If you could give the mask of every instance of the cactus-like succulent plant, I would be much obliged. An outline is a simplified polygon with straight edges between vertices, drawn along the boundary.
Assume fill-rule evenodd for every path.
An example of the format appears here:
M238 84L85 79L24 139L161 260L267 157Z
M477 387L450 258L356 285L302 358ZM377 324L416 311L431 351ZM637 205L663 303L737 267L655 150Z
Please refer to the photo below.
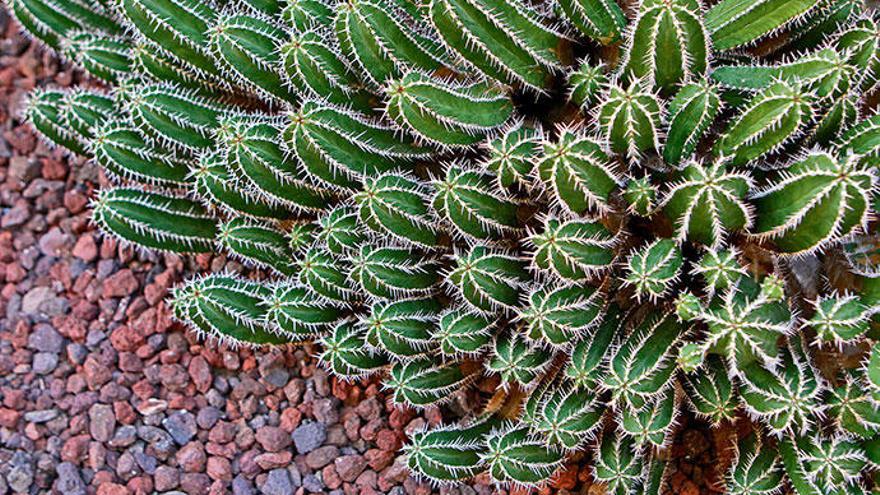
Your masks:
M540 390L533 392L523 410L524 420L530 424L532 430L548 440L550 444L569 450L577 449L587 440L593 437L595 430L601 426L604 410L595 393L585 389L573 387L571 383L563 381L549 383Z
M718 250L708 249L696 265L692 268L692 272L702 277L706 285L707 291L713 293L717 290L725 290L738 285L739 281L746 276L746 272L737 259L738 255L735 250Z
M529 273L523 260L507 253L491 249L485 246L479 245L455 257L455 267L446 275L446 281L455 293L476 310L485 313L492 313L499 310L512 309L518 307L525 289L524 285L529 279Z
M683 378L687 392L687 396L696 414L705 418L715 424L735 419L735 414L738 407L738 403L733 383L721 359L717 356L709 356L701 367L694 372L685 374Z
M499 184L507 189L517 186L529 186L534 157L538 154L539 144L542 134L541 128L519 122L504 130L500 136L494 139L486 141L484 145L488 155L482 164L494 173Z
M619 410L640 411L652 401L669 392L673 384L672 377L676 367L675 357L678 347L686 332L686 327L670 315L663 317L652 316L638 325L615 350L609 361L608 371L601 385L611 393L609 403Z
M661 142L664 105L661 99L653 93L646 79L632 79L628 85L612 84L600 103L596 108L597 122L601 132L610 145L612 151L626 156L633 161L648 151L659 152L662 147Z
M113 232L122 240L138 246L164 251L187 253L200 252L212 252L218 228L217 219L198 203L186 198L148 192L135 188L115 188L101 191L93 203L93 221L108 232Z
M564 457L560 449L548 445L538 436L531 433L528 428L522 426L516 427L509 427L490 433L486 438L487 447L483 459L493 480L500 483L511 483L528 486L537 484L551 477L561 465Z
M727 488L731 494L742 495L755 495L776 493L782 481L782 472L779 465L777 451L767 447L757 435L750 435L737 447L737 458L728 475Z
M826 153L814 152L782 171L778 180L754 195L754 203L757 211L754 235L764 239L771 239L783 253L803 253L821 249L829 243L865 229L876 186L876 177L868 162L855 155L839 157ZM816 195L805 195L794 191L802 191L806 186Z
M242 215L258 219L271 220L277 221L290 219L294 216L291 210L275 203L265 196L260 194L256 191L238 187L235 174L231 171L222 151L211 153L204 153L199 157L197 165L191 170L189 179L193 182L192 188L206 207L225 211L235 215Z
M103 2L96 2L88 3L81 0L7 0L7 5L10 11L28 33L54 49L60 49L68 39L74 37L77 32L83 30L117 34L121 32L122 28L113 18L113 14Z
M669 104L668 129L663 151L663 156L667 163L673 166L677 166L684 160L691 156L709 128L714 122L720 111L722 102L717 88L706 80L683 84Z
M752 211L744 199L752 187L751 177L747 174L728 171L724 162L717 161L709 165L695 162L685 162L680 181L672 183L664 198L660 201L660 206L675 226L677 239L686 239L712 247L722 243L727 233L749 228L752 221Z
M559 5L566 19L571 23L583 34L602 44L609 44L619 41L627 24L627 19L619 4L613 0L560 0Z
M532 257L535 266L540 270L554 275L564 280L575 281L584 280L594 273L604 270L611 264L615 257L614 248L619 239L598 221L578 220L562 221L549 217L545 220L543 231L532 235L527 241L536 248Z
M452 357L462 355L478 355L490 342L495 323L479 313L462 309L453 309L446 312L440 317L431 339L437 342L441 355Z
M237 176L243 188L256 191L271 204L282 205L286 208L296 211L316 212L325 209L333 197L332 191L325 187L315 184L295 161L289 157L279 142L281 131L277 122L266 120L256 120L231 118L221 122L221 127L217 132L217 139L223 144L230 171Z
M863 438L870 438L880 425L880 411L870 386L869 387L858 373L846 377L843 384L831 390L831 395L828 400L828 416L832 419L841 433Z
M213 52L214 58L220 62L225 76L239 85L247 86L269 99L277 99L296 103L297 97L284 82L283 74L277 69L282 58L277 48L286 38L286 33L282 27L266 16L245 12L226 13L222 12L214 18L208 31L210 48Z
M753 164L757 160L779 150L803 133L814 117L813 101L816 97L812 92L803 88L798 82L792 83L779 80L773 83L753 96L742 109L737 117L731 121L723 135L715 142L714 152L716 156L730 157L733 165L739 166Z
M132 74L132 54L125 39L111 34L97 33L82 31L62 40L64 44L62 51L67 58L74 62L92 77L114 85Z
M801 454L799 461L803 466L807 477L820 489L830 493L853 484L867 464L867 459L858 444L838 436L827 438L806 437L798 440L798 448Z
M561 35L551 28L532 7L519 0L431 0L430 5L430 17L433 28L446 48L460 58L471 69L484 77L504 83L519 84L536 91L543 91L552 73L563 65L560 56Z
M327 304L323 301L316 301L307 288L298 284L285 282L277 284L273 289L273 294L262 303L266 308L266 320L271 328L275 329L277 333L293 336L305 340L309 340L327 333L337 321L337 317L340 309L337 305Z
M217 242L234 255L246 261L256 265L266 267L288 276L293 274L293 260L291 250L284 233L272 225L254 221L239 217L230 220L218 226Z
M445 220L455 234L465 237L489 240L500 238L507 232L519 230L518 205L504 190L498 190L491 174L480 170L469 169L453 164L447 168L444 178L434 183L436 191L433 202L434 211Z
M90 131L91 135L90 146L93 159L111 175L127 181L169 188L187 187L193 180L191 170L198 165L191 159L176 156L165 147L157 144L150 144L139 130L125 126L107 125ZM74 119L70 119L71 125Z
M553 354L518 335L510 334L503 334L496 338L492 346L493 353L492 358L486 365L487 371L500 376L503 386L507 388L514 386L525 387L533 386L550 365Z
M653 83L654 87L669 93L680 83L704 74L708 67L708 59L710 52L708 41L709 36L705 29L698 0L644 0L640 5L638 14L628 39L627 58L623 65L623 72L627 77L646 78Z
M577 68L568 75L569 93L569 97L571 101L582 108L588 108L595 103L602 91L605 90L608 84L608 77L603 66L595 66L584 60Z
M485 82L459 84L436 79L417 72L410 72L398 80L389 80L386 84L387 107L385 113L401 128L427 142L440 146L471 146L479 143L487 133L499 128L509 121L513 109L509 97L499 89Z
M439 267L436 261L417 252L405 248L385 247L362 245L357 253L350 257L351 270L350 275L352 280L357 283L365 294L380 299L406 298L429 294L438 282Z
M489 417L483 417L468 425L454 425L418 432L411 436L411 442L404 447L409 468L438 483L446 483L466 480L485 470L485 462L483 458L488 449L485 436L500 424L499 420Z
M708 328L706 339L702 344L707 351L724 356L728 361L731 371L735 374L745 365L755 361L767 364L774 364L778 351L777 341L780 335L787 333L792 325L792 316L788 306L761 290L756 296L754 289L740 285L730 289L707 308L696 315L695 319L704 322Z
M380 1L358 0L330 5L336 12L335 16L331 14L327 20L335 32L335 43L339 46L346 61L355 67L361 80L377 87L383 85L388 79L401 76L405 71L413 69L430 74L444 68L445 64L442 55L438 50L436 38L430 38L419 34L425 20L420 12L415 11L402 1ZM315 12L309 15L317 17L325 14Z
M641 178L633 179L628 182L622 196L624 200L628 203L628 211L634 215L645 217L649 216L652 212L655 206L656 196L657 192L649 177L643 177Z
M376 234L391 236L403 242L428 248L435 247L439 242L439 229L435 224L429 204L427 189L417 179L402 174L388 173L364 181L362 191L351 197L358 206L358 214L360 221Z
M368 112L376 105L371 93L363 88L363 83L332 42L325 39L317 29L296 30L281 50L285 80L301 98L320 98L329 103L343 107L349 106L359 111Z
M319 355L322 365L343 379L355 379L373 374L387 367L389 363L385 355L367 346L363 332L356 328L352 321L348 319L339 321L333 329L325 334L319 341L324 351Z
M261 346L291 343L290 337L267 326L265 318L266 310L262 303L272 294L269 288L260 284L222 275L212 275L207 277L191 280L184 286L175 290L173 310L176 316L191 322L195 331L201 335L234 345Z
M712 73L712 78L726 88L751 91L761 90L780 80L792 82L798 81L814 92L820 98L828 98L841 95L848 90L850 81L855 78L855 67L847 63L837 51L827 48L787 63L756 67L746 66L727 66L719 67Z
M124 106L131 117L132 122L145 134L176 149L193 152L205 150L214 146L214 133L219 127L221 117L232 110L217 98L203 96L199 91L180 87L175 85L159 83L140 86L131 85L123 90L120 96L125 102Z
M367 343L373 347L396 358L404 359L418 356L430 350L432 343L431 336L437 312L441 309L438 301L432 298L413 298L387 303L378 303L373 305L370 310L370 314L359 322L365 329Z
M808 350L804 348L804 342L797 336L792 336L786 348L780 351L780 363L778 371L772 371L756 360L742 366L740 375L743 380L739 390L746 408L753 416L763 419L769 432L778 435L787 433L800 435L804 434L812 427L824 408L820 401L823 390L822 380L812 362Z
M389 376L385 386L392 391L392 401L397 404L425 407L439 404L450 400L452 391L458 390L474 380L473 373L468 373L463 362L451 361L437 362L429 357L394 362L389 372Z
M859 338L869 330L869 309L855 295L831 295L814 302L815 313L808 323L816 331L819 342L824 343L832 343L840 345L844 343L851 342Z
M616 332L620 319L620 310L614 306L610 306L603 317L602 321L596 329L586 333L577 340L567 358L563 373L570 381L572 386L589 390L593 390L604 375L604 370L603 366L613 344L615 344Z
M643 478L644 463L642 457L637 450L631 437L609 429L603 435L600 440L594 468L594 475L596 480L606 484L608 493L616 495L624 495L633 492Z
M680 248L670 239L659 239L639 250L634 252L627 264L627 276L622 280L624 284L632 285L635 289L637 299L646 299L657 300L664 296L678 279L684 262Z
M671 439L671 433L674 427L678 409L678 402L675 392L666 392L658 397L651 399L641 410L623 409L620 418L620 426L625 434L635 439L636 448L649 447L663 448Z
M46 90L48 91L36 91L29 95L28 105L26 111L26 116L37 133L47 139L49 142L75 153L85 153L86 149L82 139L75 131L66 125L68 120L64 112L64 102L66 95L60 91Z
M666 493L665 450L682 419L694 415L713 425L751 423L729 472L717 473L729 494L774 494L786 482L798 495L863 494L880 459L880 346L877 342L880 272L877 242L880 57L877 14L858 0L644 0L636 3L613 0L223 0L6 0L9 10L25 30L108 89L34 90L24 115L43 139L101 165L112 184L94 195L92 218L104 233L139 248L182 253L223 253L259 270L249 278L223 273L194 278L172 292L173 314L204 338L256 347L312 343L322 366L344 381L380 374L393 404L422 408L454 401L465 420L413 433L403 450L410 470L439 485L485 475L498 484L533 488L550 481L573 454L592 464L594 479L614 495ZM494 397L474 382L497 379Z
M315 183L331 189L356 190L363 178L406 167L411 161L431 155L429 149L418 145L411 140L397 137L392 126L349 110L341 110L317 101L307 101L302 104L297 113L290 118L288 127L284 131L283 145L288 152L301 163L305 173Z
M537 165L537 174L544 187L549 190L553 202L576 214L583 214L590 210L607 211L611 194L617 187L617 175L614 171L607 153L599 143L594 140L568 129L560 129L558 141L544 143L542 157Z
M795 25L809 14L822 8L829 2L809 0L758 0L754 2L742 2L738 0L722 0L706 12L704 21L709 32L715 49L719 51L724 51L753 44L791 25Z
M519 318L525 322L528 338L552 346L568 346L580 334L593 326L600 320L602 297L601 293L593 287L577 285L571 285L551 289L541 288L528 296L529 305L520 312Z

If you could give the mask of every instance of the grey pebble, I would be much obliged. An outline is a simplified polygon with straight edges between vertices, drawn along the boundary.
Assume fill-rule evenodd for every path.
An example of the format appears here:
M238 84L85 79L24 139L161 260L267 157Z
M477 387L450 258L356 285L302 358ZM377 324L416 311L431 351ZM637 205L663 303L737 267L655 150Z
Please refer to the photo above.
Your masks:
M50 421L58 416L58 410L53 408L44 410L32 411L25 413L24 417L25 421L33 423L42 423Z
M38 352L59 353L63 350L64 338L50 325L42 323L35 326L32 332L28 337L28 347Z
M6 480L10 489L14 492L27 492L30 488L33 481L33 468L31 464L31 460L29 455L21 451L17 451L12 457L10 464L12 467L6 475Z
M325 487L322 481L313 474L310 474L304 477L302 486L307 491L313 493L317 493L322 491Z
M181 410L171 414L161 422L163 426L177 444L182 446L189 442L197 433L197 429L196 418L190 412Z
M32 368L35 373L42 375L48 374L55 370L58 364L58 355L54 353L44 352L38 352L33 357L33 361Z
M289 495L292 491L292 487L289 475L287 470L282 468L278 468L270 471L264 483L261 488L261 493L268 495Z
M304 454L316 449L321 446L326 438L326 427L323 423L317 422L309 422L301 425L294 430L292 437L298 453Z
M55 490L65 495L84 495L87 493L85 484L80 475L78 468L72 462L63 462L57 465L56 472L58 477L55 483Z
M232 484L232 493L235 495L252 495L254 492L252 483L246 478L240 474L233 479Z

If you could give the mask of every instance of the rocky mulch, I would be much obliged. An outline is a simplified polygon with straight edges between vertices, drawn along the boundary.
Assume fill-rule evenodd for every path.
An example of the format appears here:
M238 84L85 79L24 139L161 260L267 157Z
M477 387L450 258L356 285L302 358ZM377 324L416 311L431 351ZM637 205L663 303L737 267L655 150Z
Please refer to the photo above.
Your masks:
M27 91L38 86L70 86L80 77L22 38L4 12L0 15L0 127L0 391L0 493L133 494L160 492L264 494L273 495L297 493L428 495L433 489L410 478L397 452L408 431L442 421L439 410L417 413L389 407L376 382L348 384L335 381L315 365L309 347L257 352L229 349L202 342L173 323L166 299L169 288L191 272L217 270L241 271L243 267L224 258L157 256L126 249L98 235L89 223L87 204L94 189L106 181L95 166L46 147L22 122L20 112ZM716 442L705 428L684 430L671 453L678 460L672 480L673 491L690 495L709 491ZM603 487L590 483L589 466L575 461L546 492L604 493ZM472 485L440 489L439 493L469 495L493 492L483 477Z

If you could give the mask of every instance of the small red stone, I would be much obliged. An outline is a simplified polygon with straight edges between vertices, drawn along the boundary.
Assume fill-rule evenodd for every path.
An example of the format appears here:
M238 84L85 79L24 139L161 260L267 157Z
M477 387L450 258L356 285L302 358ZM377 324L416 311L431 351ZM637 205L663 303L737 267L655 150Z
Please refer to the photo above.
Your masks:
M6 408L0 408L0 426L11 429L15 429L19 420L21 417L21 412Z
M132 387L132 391L135 396L143 400L146 400L152 397L155 393L153 385L149 383L145 378L135 383Z
M177 453L176 458L179 466L186 472L200 472L205 469L207 458L204 448L199 442L192 441L182 447Z
M118 421L123 424L133 424L137 418L133 407L128 402L122 401L117 401L113 403L114 413Z
M84 210L88 203L88 199L86 195L76 190L70 190L65 193L64 198L64 206L73 214L78 214Z
M557 489L561 489L572 490L575 486L577 482L578 468L577 466L569 466L555 475L552 481L552 486Z
M5 266L5 277L7 282L17 283L24 279L27 275L27 271L18 263L11 263Z
M72 255L87 262L93 261L98 255L98 249L95 240L91 234L82 234L77 241L72 251Z
M131 269L122 269L106 279L103 284L103 297L122 297L130 295L140 286Z
M301 412L297 409L292 407L288 407L281 413L280 420L280 427L289 433L292 433L300 424L302 416Z
M150 476L146 475L141 476L138 476L131 479L127 482L126 486L129 491L137 495L145 495L153 493L154 484Z
M60 454L62 461L69 462L78 463L86 457L91 439L88 434L82 434L69 438L63 445Z
M97 495L129 495L131 492L127 487L116 483L101 483L98 487L97 491Z
M222 457L213 456L213 457L208 458L206 472L208 476L215 480L226 481L232 481L232 469L230 461Z
M401 441L396 432L386 429L385 429L378 432L376 436L375 443L380 449L388 451L397 451L401 445Z
M270 453L266 453L258 455L254 458L254 462L261 468L264 470L269 470L282 467L286 467L292 461L292 454L289 450L284 452Z
M65 178L67 174L67 168L65 163L49 158L42 159L41 175L48 180L60 180Z
M256 430L256 441L268 452L278 452L290 445L292 441L291 436L289 433L281 428L265 426Z
M123 351L130 352L135 350L145 342L144 336L127 325L121 325L112 331L110 337L110 341L116 351Z
M390 465L394 461L396 452L394 452L377 449L371 449L365 452L364 456L368 463L369 467L373 470L378 472Z

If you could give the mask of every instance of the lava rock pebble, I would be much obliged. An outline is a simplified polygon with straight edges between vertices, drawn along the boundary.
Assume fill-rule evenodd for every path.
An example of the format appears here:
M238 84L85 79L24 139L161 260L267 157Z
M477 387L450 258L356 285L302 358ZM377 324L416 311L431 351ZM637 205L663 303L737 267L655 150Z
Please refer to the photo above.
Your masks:
M293 432L292 436L297 452L302 454L306 454L316 449L321 446L326 438L326 427L323 423L317 422L309 422L300 426Z

